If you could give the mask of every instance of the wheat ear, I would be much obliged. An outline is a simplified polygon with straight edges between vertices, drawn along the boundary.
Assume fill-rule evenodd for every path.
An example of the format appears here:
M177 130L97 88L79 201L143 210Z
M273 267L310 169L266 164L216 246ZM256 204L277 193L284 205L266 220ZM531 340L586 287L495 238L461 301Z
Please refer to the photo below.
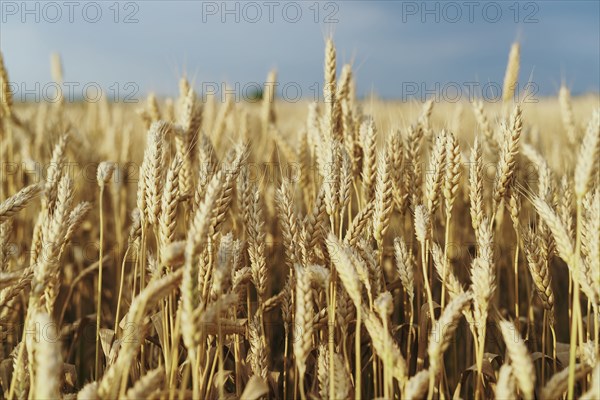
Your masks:
M513 112L510 117L509 126L504 128L505 131L497 170L493 197L494 203L496 207L505 196L512 178L515 171L516 159L519 148L519 142L522 130L521 107L517 104Z
M362 171L363 197L365 202L369 202L373 198L375 193L376 171L377 162L376 161L376 146L377 130L374 122L372 118L369 118L361 124L360 133L361 144L363 153L362 162Z
M467 307L470 301L471 295L466 293L455 297L447 306L442 313L439 319L435 322L429 337L429 341L427 351L429 358L429 367L430 377L429 390L430 398L433 394L433 390L436 378L441 371L443 362L443 355L450 344L452 337L458 326L458 322L464 309Z
M14 195L0 203L0 223L4 222L13 216L29 204L42 190L42 186L37 184L33 184L22 189Z
M447 133L443 131L435 139L434 146L429 161L428 167L426 171L426 176L424 200L427 206L427 210L430 215L434 215L439 203L444 173L444 166L446 158L446 141Z
M52 320L49 314L37 311L33 316L32 321L35 327L35 335L33 352L34 356L33 363L35 367L35 373L33 393L29 395L33 398L60 398L61 392L61 379L60 375L63 365L60 346L60 342L56 324Z
M600 110L596 110L593 115L589 123L580 148L578 159L575 169L574 180L575 193L578 199L582 199L587 192L591 178L598 167L598 158L600 150Z
M518 79L520 63L520 44L516 42L512 44L509 55L508 62L505 74L503 87L502 98L504 105L510 102L513 100L518 83Z
M495 392L496 399L501 400L510 400L516 397L516 389L514 373L513 368L508 364L503 364L500 369L498 375Z
M135 383L134 386L129 389L126 394L126 400L132 400L144 398L147 398L161 386L165 378L165 372L164 367L161 366L148 372Z
M563 126L565 130L567 138L570 144L575 144L577 139L577 130L574 117L572 108L570 92L568 88L563 84L562 84L559 91L559 96L558 96Z
M306 358L312 347L312 338L314 310L313 306L312 293L310 286L310 276L307 270L303 267L297 265L295 270L296 274L296 304L295 321L301 328L301 332L299 337L295 338L294 345L294 354L300 377L299 382L302 399L306 398L304 391L304 375L306 371Z
M515 375L516 382L525 399L534 399L535 375L535 369L531 357L523 340L513 324L502 319L499 323L502 335L507 348L508 356L511 362L511 365L514 371L518 371Z
M569 368L565 368L551 377L541 391L540 398L549 400L554 399L561 398L564 392L568 389ZM587 375L593 367L583 363L579 363L575 365L575 380L581 379Z

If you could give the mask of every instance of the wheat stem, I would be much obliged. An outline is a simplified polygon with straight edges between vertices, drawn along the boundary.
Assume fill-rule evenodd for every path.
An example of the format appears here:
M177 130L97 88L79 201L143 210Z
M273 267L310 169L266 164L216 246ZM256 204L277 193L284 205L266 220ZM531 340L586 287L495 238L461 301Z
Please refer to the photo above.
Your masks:
M362 391L361 382L362 371L361 364L361 325L361 307L357 307L356 312L356 317L355 340L355 400L361 400L361 389Z
M517 238L516 239L516 245L513 263L514 263L514 280L515 302L515 323L519 331L520 327L520 321L519 298L519 270L518 266L520 243L520 234L517 229L516 234Z
M577 348L578 322L581 318L579 294L580 287L579 282L580 278L579 271L579 258L581 243L581 229L582 207L582 199L579 194L577 197L577 218L575 253L573 263L573 299L572 304L573 308L572 315L570 337L569 358L568 391L567 399L572 400L574 397L575 375L575 369Z
M97 381L100 377L100 361L99 357L100 339L101 312L102 289L103 265L102 266L103 252L103 202L104 184L100 185L99 203L100 225L99 261L99 270L98 279L97 296L96 307L97 311L96 320L96 332L95 355L95 372L94 376Z

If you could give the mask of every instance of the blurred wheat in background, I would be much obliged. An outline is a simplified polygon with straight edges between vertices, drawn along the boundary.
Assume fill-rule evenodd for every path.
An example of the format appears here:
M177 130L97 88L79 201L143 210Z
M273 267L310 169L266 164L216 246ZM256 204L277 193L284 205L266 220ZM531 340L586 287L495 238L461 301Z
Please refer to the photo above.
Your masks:
M357 99L352 65L337 66L336 48L330 38L325 45L323 102L290 104L276 100L274 70L268 76L261 103L225 101L197 94L185 77L180 79L178 99L165 99L150 95L142 108L122 103L13 103L8 71L1 62L2 103L0 110L2 173L0 204L0 386L4 398L157 399L261 398L304 399L587 398L600 397L599 321L600 281L600 112L597 95L572 98L564 85L556 96L536 103L520 102L515 90L521 55L518 43L510 51L501 102L415 103ZM60 58L52 61L53 80L63 82Z

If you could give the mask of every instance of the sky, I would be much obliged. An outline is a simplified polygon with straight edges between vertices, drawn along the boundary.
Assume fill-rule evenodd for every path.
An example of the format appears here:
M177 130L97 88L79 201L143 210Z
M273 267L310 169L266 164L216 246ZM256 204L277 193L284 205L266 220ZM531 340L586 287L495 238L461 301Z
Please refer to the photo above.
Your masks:
M576 94L600 91L600 1L347 1L152 1L82 1L26 2L1 0L0 5L0 45L17 100L51 97L55 87L51 82L50 57L55 51L61 56L66 86L61 89L65 95L94 97L96 93L120 100L144 96L151 91L164 96L177 95L179 78L184 74L192 80L197 91L223 94L229 88L242 97L263 83L270 69L278 70L278 95L294 102L298 98L313 98L322 92L324 48L325 38L332 34L337 50L338 72L343 63L352 63L359 94L403 100L436 96L448 99L480 97L490 100L499 98L511 43L517 40L521 43L520 91L540 96L555 95L563 81Z

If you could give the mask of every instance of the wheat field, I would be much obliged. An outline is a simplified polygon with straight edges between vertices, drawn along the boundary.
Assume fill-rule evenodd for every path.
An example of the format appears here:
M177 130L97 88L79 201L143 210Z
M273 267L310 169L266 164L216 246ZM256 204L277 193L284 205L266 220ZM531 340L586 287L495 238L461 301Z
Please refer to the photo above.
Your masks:
M572 97L564 85L554 97L532 102L514 101L520 54L518 42L509 51L501 102L398 102L356 98L353 66L337 64L334 41L327 39L324 54L323 101L290 103L277 99L272 85L266 85L260 102L221 100L195 92L193 82L180 78L178 99L150 97L136 105L117 103L20 103L12 101L9 73L1 62L0 303L0 393L6 399L144 399L494 399L598 399L600 395L599 320L600 280L600 111L598 95ZM53 64L53 79L60 84L63 79L59 61ZM265 82L277 81L272 70Z

